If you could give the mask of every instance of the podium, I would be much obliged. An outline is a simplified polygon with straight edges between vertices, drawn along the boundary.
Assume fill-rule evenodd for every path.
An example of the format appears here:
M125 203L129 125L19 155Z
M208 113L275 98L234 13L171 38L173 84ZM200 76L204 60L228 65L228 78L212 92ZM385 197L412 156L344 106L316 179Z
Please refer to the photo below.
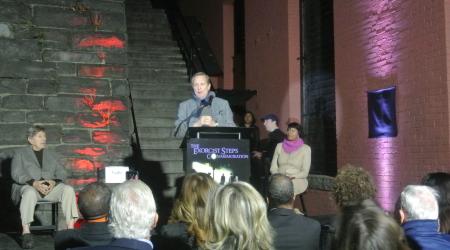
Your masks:
M187 131L181 146L183 149L183 157L184 169L186 173L199 172L205 173L211 175L215 181L221 184L237 181L249 181L250 177L250 154L249 139L252 129L232 127L190 127Z

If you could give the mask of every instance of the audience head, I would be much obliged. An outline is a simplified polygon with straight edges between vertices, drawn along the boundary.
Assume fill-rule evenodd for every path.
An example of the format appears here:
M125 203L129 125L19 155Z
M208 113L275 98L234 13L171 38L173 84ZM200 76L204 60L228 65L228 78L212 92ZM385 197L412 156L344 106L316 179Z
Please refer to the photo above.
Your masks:
M358 250L362 249L385 250L399 250L408 249L406 241L402 229L393 218L388 216L370 200L365 200L359 204L343 207L340 214L335 247L334 249L341 250Z
M292 141L293 140L298 140L299 138L303 138L303 129L301 125L299 123L295 122L292 122L288 124L287 135L287 139Z
M278 117L274 114L267 114L263 116L262 116L260 120L262 121L267 131L271 132L276 129L278 128L278 121L279 121Z
M209 175L202 173L194 173L185 176L184 178L179 196L175 202L171 215L169 219L169 223L183 222L188 225L188 233L196 236L197 241L203 242L205 237L203 231L199 228L198 223L199 218L204 214L209 195L211 193L217 188L217 184Z
M441 172L433 172L435 173L430 173L425 176L422 180L422 185L424 185L429 186L433 188L439 193L439 197L438 201L440 207L449 206L450 206L450 175L449 173Z
M345 165L338 173L335 179L335 186L333 192L334 197L336 202L339 207L358 204L363 201L367 199L374 199L376 193L376 189L372 178L368 172L363 169L359 167L355 167L351 165Z
M139 180L129 180L115 187L112 193L110 207L110 226L112 234L116 238L145 239L149 239L151 229L155 227L158 219L158 216L156 212L156 206L152 191L146 184Z
M438 219L439 209L436 197L437 197L437 192L433 189L427 186L417 185L409 185L404 188L401 194L400 215L401 223L414 220L434 220Z
M273 174L269 180L268 196L269 202L269 206L273 208L274 207L278 207L282 206L288 208L293 208L294 196L294 190L292 180L288 176L281 174Z
M191 85L193 89L195 96L201 100L206 98L211 88L211 82L209 77L206 73L202 72L199 72L194 74L191 78Z
M111 190L109 188L106 184L98 182L87 184L79 193L78 200L78 205L80 212L85 220L92 220L97 219L108 216L110 207Z
M205 245L206 249L235 249L239 250L250 249L272 249L273 235L272 229L267 218L267 208L263 198L250 184L243 182L234 182L218 188L214 194L208 201L206 212L204 218L204 222L207 229L207 240Z
M45 148L46 144L46 135L45 128L41 126L36 125L31 127L30 127L27 132L27 138L32 147L34 151L39 151Z

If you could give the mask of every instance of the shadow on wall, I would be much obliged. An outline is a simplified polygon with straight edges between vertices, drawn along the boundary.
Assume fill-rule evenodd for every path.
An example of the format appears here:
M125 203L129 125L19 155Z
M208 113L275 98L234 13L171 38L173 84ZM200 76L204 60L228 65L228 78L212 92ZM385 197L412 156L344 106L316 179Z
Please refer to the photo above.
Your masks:
M156 202L158 215L159 215L159 221L158 225L162 225L165 224L169 216L172 205L172 199L164 196L164 191L169 188L167 180L167 176L163 173L161 165L159 161L149 161L144 159L142 155L142 151L136 143L132 143L132 150L133 154L131 156L124 159L125 166L130 166L139 171L139 178L151 188Z
M13 154L13 150L9 150L0 152L0 200L1 204L0 209L0 233L13 232L17 232L21 231L21 227L20 214L18 208L13 203L11 197L11 188L13 182L11 176L11 162Z

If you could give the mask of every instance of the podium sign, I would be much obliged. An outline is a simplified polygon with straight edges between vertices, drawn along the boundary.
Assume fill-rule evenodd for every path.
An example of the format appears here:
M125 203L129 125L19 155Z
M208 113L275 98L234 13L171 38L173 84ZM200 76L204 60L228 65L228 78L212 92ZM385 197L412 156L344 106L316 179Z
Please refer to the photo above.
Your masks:
M223 184L240 180L249 182L250 172L249 140L245 139L238 140L234 139L188 139L186 147L186 172L200 172L210 174L218 183Z

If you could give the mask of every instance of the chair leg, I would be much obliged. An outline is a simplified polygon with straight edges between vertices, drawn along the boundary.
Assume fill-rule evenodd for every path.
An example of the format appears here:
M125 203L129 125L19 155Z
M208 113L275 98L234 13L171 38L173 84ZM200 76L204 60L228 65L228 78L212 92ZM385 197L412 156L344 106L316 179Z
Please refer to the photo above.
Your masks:
M299 195L302 208L304 215L307 216L307 212L304 200L303 198L303 194L301 194Z

